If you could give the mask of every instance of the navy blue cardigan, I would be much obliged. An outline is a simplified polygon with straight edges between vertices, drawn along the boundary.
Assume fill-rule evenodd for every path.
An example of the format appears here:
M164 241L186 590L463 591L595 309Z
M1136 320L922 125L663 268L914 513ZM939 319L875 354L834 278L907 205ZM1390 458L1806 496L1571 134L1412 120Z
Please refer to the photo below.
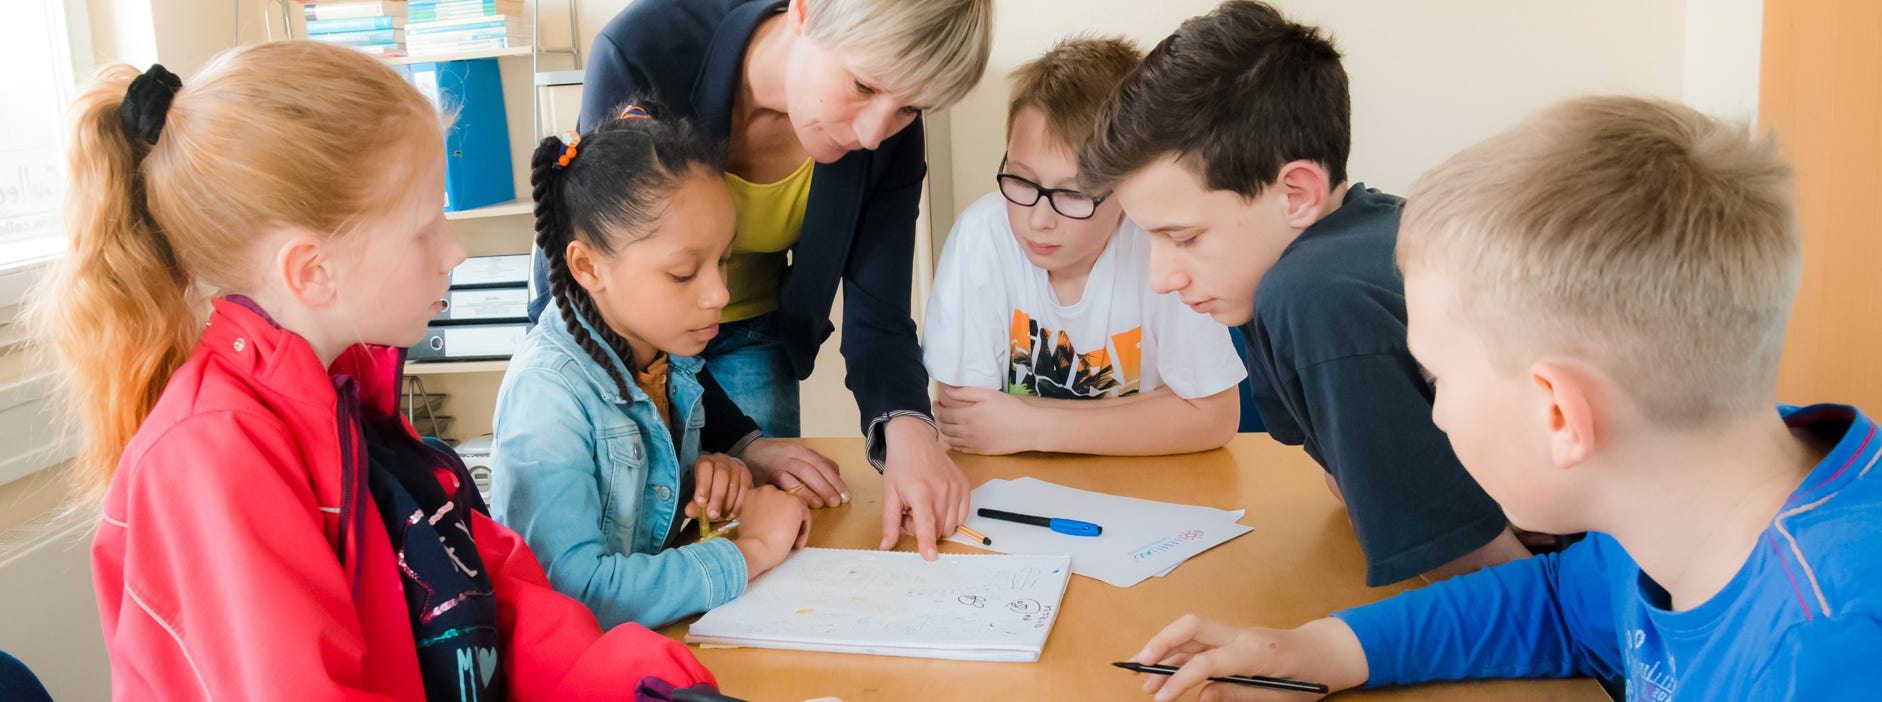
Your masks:
M816 164L804 223L779 294L779 330L793 370L800 380L811 374L819 346L835 331L829 315L840 282L845 290L842 352L847 362L846 383L856 398L873 461L881 465L880 425L891 417L913 412L928 417L927 377L910 311L912 266L919 198L926 170L922 121L918 120L871 151L855 150L832 164ZM597 35L587 62L580 128L590 130L635 94L651 94L675 114L691 118L706 136L724 142L730 138L732 104L747 43L759 23L785 7L785 0L635 0ZM715 383L708 390L708 449L720 448L718 438L743 435L726 424L746 419L734 408L727 409ZM530 305L533 319L546 303L546 265L537 255L538 296Z

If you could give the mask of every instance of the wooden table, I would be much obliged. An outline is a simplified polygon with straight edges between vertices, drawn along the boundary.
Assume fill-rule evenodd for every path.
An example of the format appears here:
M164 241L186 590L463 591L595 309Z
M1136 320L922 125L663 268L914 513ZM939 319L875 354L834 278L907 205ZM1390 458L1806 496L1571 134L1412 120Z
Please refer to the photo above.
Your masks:
M1243 434L1222 450L1179 456L1144 458L1104 458L1035 454L1012 457L955 456L973 486L995 478L1031 477L1083 489L1227 509L1246 508L1252 532L1190 559L1167 576L1120 589L1080 575L1070 579L1060 616L1038 663L990 663L758 649L693 649L730 695L765 702L837 695L847 702L922 700L1123 700L1145 702L1137 676L1108 665L1132 655L1158 630L1187 612L1238 624L1291 627L1342 609L1382 599L1408 588L1404 585L1368 589L1364 584L1364 560L1344 512L1326 488L1322 471L1298 448L1280 445L1263 434ZM864 459L861 439L809 439L802 442L839 461L853 494L850 505L815 511L811 546L874 549L880 540L881 481ZM1589 680L1477 682L1349 692L1337 700L1608 700L1598 686ZM690 619L662 631L682 641ZM968 547L944 542L944 552L976 552ZM903 537L898 549L913 550L913 538Z

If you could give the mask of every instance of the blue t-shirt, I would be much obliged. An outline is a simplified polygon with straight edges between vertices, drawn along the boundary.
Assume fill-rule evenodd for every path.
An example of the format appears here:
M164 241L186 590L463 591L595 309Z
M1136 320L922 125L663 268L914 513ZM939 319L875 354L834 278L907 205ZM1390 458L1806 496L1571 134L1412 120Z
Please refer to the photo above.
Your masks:
M1248 346L1245 359L1254 399L1271 436L1282 443L1302 446L1337 482L1367 561L1367 584L1381 586L1419 575L1455 560L1490 542L1506 527L1506 517L1457 460L1446 437L1431 420L1433 393L1408 349L1403 283L1393 257L1403 199L1358 184L1349 188L1340 207L1302 232L1262 277L1255 293L1252 318L1242 329Z
M1587 676L1625 679L1628 701L1717 700L1841 700L1882 698L1866 668L1882 651L1882 487L1874 468L1882 451L1874 422L1846 405L1781 409L1788 423L1837 441L1833 450L1803 481L1760 537L1759 544L1729 584L1706 602L1685 611L1670 611L1668 593L1645 575L1612 536L1596 534L1562 552L1500 566L1334 615L1353 628L1367 654L1371 686L1466 678Z

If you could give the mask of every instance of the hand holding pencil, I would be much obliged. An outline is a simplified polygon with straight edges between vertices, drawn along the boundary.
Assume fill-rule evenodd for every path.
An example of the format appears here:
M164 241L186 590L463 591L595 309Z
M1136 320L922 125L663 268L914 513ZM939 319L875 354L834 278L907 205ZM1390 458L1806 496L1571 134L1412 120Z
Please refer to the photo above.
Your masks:
M714 520L728 519L739 513L744 499L752 484L752 475L749 469L739 460L723 454L707 454L699 457L694 464L694 476L695 488L693 498L685 507L684 515L697 519L704 518Z
M1363 684L1369 676L1365 655L1355 635L1343 622L1330 617L1316 620L1294 629L1242 628L1187 615L1158 632L1130 661L1142 665L1162 664L1179 667L1173 675L1148 675L1142 688L1160 702L1171 702L1192 688L1209 689L1212 700L1272 700L1280 702L1305 702L1323 697L1324 693L1306 692L1211 681L1218 678L1256 676L1315 681L1335 692Z
M746 560L748 577L754 577L778 565L793 551L806 546L811 523L810 509L804 501L767 484L749 490L740 514L738 536L732 540Z

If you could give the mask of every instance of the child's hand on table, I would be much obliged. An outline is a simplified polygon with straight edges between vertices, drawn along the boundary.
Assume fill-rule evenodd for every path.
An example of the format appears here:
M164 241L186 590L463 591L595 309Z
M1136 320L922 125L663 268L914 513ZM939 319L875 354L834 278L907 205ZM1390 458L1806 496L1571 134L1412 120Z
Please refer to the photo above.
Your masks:
M1159 632L1131 662L1180 666L1175 675L1147 675L1142 688L1160 702L1174 700L1191 688L1199 688L1204 702L1256 700L1283 702L1305 702L1325 696L1308 693L1264 689L1233 684L1209 682L1209 678L1237 675L1256 675L1322 683L1335 692L1363 684L1369 675L1364 652L1352 631L1340 620L1329 617L1313 621L1294 629L1242 628L1186 615Z
M1030 422L1031 410L1019 397L997 390L975 387L958 387L941 384L934 406L937 429L947 447L966 453L985 455L1006 455L1039 448L1032 443L1039 434Z
M757 483L774 485L818 508L835 507L847 502L849 498L848 486L841 476L839 467L833 460L803 445L778 439L761 438L754 441L744 450L742 457L749 467Z
M769 485L765 485L747 491L742 510L739 514L740 524L734 543L745 557L749 577L754 577L780 564L793 550L804 547L807 542L811 520L809 507L801 500Z
M752 472L740 461L723 454L708 454L700 457L694 465L695 491L692 501L687 504L684 512L687 517L698 519L702 509L709 520L721 520L740 513L741 505L752 484Z

